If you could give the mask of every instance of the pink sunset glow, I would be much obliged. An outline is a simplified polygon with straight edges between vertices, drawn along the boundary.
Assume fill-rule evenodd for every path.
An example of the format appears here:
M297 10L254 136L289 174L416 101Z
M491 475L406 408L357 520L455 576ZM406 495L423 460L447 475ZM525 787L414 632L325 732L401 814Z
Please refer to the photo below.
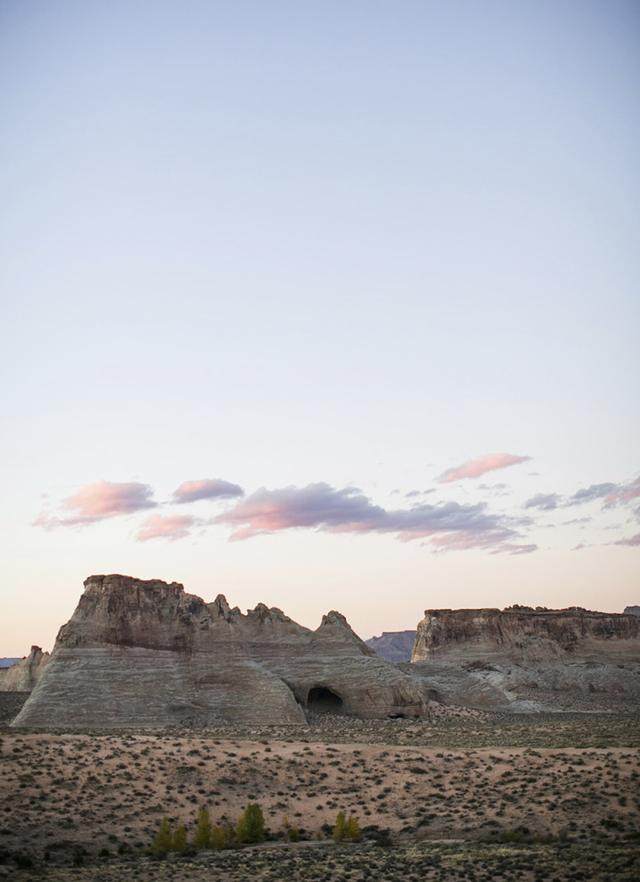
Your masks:
M144 542L155 539L162 539L170 541L186 538L189 534L191 528L197 521L190 515L170 515L166 516L158 515L153 515L144 521L136 534L137 541Z
M458 466L446 470L437 480L442 483L448 483L471 478L477 478L489 472L525 462L532 458L528 456L521 456L505 453L492 453L470 460Z

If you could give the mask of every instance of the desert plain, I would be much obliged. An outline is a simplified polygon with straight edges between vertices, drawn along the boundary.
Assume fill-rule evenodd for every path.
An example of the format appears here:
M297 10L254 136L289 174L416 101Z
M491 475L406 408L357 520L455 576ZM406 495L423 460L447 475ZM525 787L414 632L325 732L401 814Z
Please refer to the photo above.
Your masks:
M301 727L218 727L203 731L43 732L7 728L20 700L6 701L0 742L0 878L66 880L183 880L187 882L297 879L320 880L565 880L634 880L640 876L640 719L622 714L505 715L477 712L418 720L363 721L324 714ZM164 816L174 825L184 823L191 838L199 808L206 805L214 822L233 822L251 801L262 806L268 831L267 840L259 845L154 857L147 852ZM331 832L339 810L357 818L363 835L359 842L334 843ZM291 826L297 830L296 842L289 839Z

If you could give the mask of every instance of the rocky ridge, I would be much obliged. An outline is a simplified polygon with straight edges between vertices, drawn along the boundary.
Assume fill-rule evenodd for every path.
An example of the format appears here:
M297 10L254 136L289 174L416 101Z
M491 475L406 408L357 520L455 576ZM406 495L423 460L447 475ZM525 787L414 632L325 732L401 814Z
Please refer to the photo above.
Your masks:
M596 612L577 607L560 610L514 606L506 609L448 610L427 610L418 626L411 664L401 666L424 678L438 699L446 703L475 708L521 712L542 711L637 709L640 705L640 619L632 615Z
M416 634L416 630L405 630L396 632L388 632L384 631L380 636L375 636L365 641L368 647L381 657L387 660L395 663L406 662L410 661L415 640Z
M609 659L615 654L637 653L640 646L640 622L637 617L626 614L596 612L577 607L559 610L536 608L515 605L505 609L426 610L423 620L419 623L411 660L415 662L459 656L465 660L475 658L482 659L504 655L512 659L533 660L554 659L569 655L573 657L591 657L602 655Z
M11 666L0 668L0 691L11 692L30 692L35 686L46 667L51 656L39 647L34 645L27 656L18 660Z
M13 725L63 728L199 725L223 723L304 724L308 713L332 711L360 717L419 716L427 711L428 691L422 680L377 657L353 631L339 612L328 612L315 632L298 624L280 610L261 603L245 614L220 595L210 603L184 591L182 584L138 579L120 575L90 576L72 618L60 629L50 662Z

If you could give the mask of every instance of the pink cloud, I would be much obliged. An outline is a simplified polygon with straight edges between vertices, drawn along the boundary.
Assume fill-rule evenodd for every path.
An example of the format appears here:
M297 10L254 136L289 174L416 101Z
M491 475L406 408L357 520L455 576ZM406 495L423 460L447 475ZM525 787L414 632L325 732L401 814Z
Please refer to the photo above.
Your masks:
M514 519L488 512L484 503L464 505L454 502L431 504L421 503L405 509L386 509L376 505L357 488L351 487L336 489L324 482L300 487L291 486L272 490L262 488L215 518L213 522L232 526L231 540L244 540L258 535L303 528L332 533L393 533L401 542L427 538L436 550L443 551L471 549L507 549L506 544L518 536L515 527L528 524L528 519Z
M513 531L506 529L497 529L478 534L463 531L450 533L432 537L429 544L438 552L470 550L476 549L489 550L491 554L500 554L504 553L515 555L531 553L539 549L536 544L520 544L508 541L514 536Z
M206 499L221 499L242 496L244 492L241 486L219 479L201 479L183 482L173 493L173 500L178 503L188 503Z
M190 533L191 528L196 524L196 519L189 515L171 515L167 516L157 515L152 515L142 524L136 535L136 541L143 542L155 539L161 539L173 541L187 537Z
M482 456L446 470L437 480L442 483L447 483L472 478L477 478L489 472L525 462L532 458L528 456L521 456L505 453L494 453Z
M623 484L618 486L605 497L604 507L607 508L633 501L640 496L640 476L627 484Z
M135 482L121 483L100 481L81 487L77 492L62 502L61 511L70 513L62 516L43 513L34 521L34 525L50 529L63 526L83 526L121 515L131 514L138 511L155 507L157 503L152 499L153 491L149 485Z

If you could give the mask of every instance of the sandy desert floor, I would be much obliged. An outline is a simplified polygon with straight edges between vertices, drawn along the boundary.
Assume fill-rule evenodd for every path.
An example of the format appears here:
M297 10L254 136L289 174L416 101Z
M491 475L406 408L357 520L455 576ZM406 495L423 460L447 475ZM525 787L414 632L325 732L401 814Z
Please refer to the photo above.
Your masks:
M475 718L458 721L367 723L334 718L304 730L221 731L202 733L41 734L3 729L0 733L0 877L94 880L192 880L363 879L636 879L640 877L640 766L638 718L605 716L524 720ZM273 841L261 846L152 862L144 853L164 816L193 830L197 809L206 804L214 821L234 820L250 801L261 804ZM339 809L357 816L366 838L361 843L337 846L330 841L330 828ZM300 829L302 842L282 845L286 820ZM384 848L367 839L382 834L392 843ZM16 871L16 855L25 856L32 865Z

